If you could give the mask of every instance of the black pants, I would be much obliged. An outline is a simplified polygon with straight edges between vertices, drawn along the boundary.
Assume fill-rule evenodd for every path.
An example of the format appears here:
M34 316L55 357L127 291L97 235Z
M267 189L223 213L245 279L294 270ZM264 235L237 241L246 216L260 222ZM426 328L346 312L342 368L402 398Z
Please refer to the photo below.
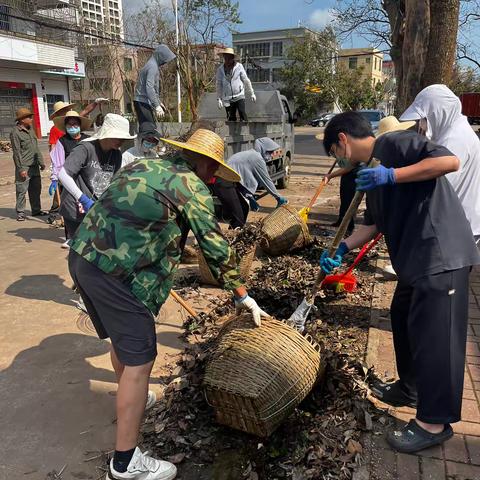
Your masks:
M461 415L468 320L469 291L469 267L423 277L410 286L399 281L395 292L391 307L391 319L397 366L401 384L407 394L418 399L417 418L427 423L445 424L460 421Z
M68 239L72 239L81 223L77 221L65 218L64 219L64 223L66 234L66 238Z
M26 196L28 191L28 195L32 216L41 212L41 179L40 172L38 167L32 167L28 170L27 179L22 179L17 172L15 184L16 188L16 213L24 213L26 204Z
M353 199L356 192L356 186L355 181L357 173L357 170L354 170L346 174L341 177L340 186L340 199L341 201L338 219L339 223L342 221ZM352 219L349 224L348 230L353 230L355 225L354 219Z
M134 107L137 118L139 124L139 128L143 123L147 122L151 122L155 124L155 117L154 112L152 108L149 104L141 102L134 101Z
M237 110L241 121L247 122L248 120L246 112L246 106L245 99L242 99L235 102L231 102L229 107L226 107L227 117L227 121L237 121Z
M247 220L249 209L249 205L247 201L240 192L237 185L231 182L228 182L224 180L217 179L217 181L211 186L215 196L217 196L222 205L223 215L229 221L230 227L235 228L244 226Z

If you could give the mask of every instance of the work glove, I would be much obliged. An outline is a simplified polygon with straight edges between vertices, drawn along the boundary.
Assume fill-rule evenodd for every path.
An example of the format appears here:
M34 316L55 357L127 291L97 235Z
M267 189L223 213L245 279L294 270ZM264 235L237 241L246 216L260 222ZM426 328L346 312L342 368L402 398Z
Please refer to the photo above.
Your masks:
M79 197L79 201L83 208L85 214L86 213L87 213L92 206L94 205L94 201L85 194L82 194L80 198Z
M158 119L159 118L163 118L165 114L165 109L160 105L155 108L155 113Z
M256 103L256 95L253 93L252 92L251 98L252 102Z
M356 189L360 191L368 191L383 185L394 185L396 181L394 170L394 168L387 168L381 165L373 168L365 168L360 170L357 175L356 184Z
M219 98L217 102L218 102L218 108L220 109L224 108L224 106L223 101Z
M249 196L248 199L250 207L250 209L254 212L255 212L259 211L260 207L257 201L256 200L253 196Z
M100 97L95 99L95 103L99 104L101 103L105 103L109 102L109 99L108 98Z
M329 274L335 269L339 267L342 263L343 257L349 250L345 242L341 242L333 258L329 257L328 250L324 250L321 256L320 260L320 264L321 268L324 273Z
M247 310L252 314L254 322L257 327L261 327L261 317L267 318L271 317L260 308L254 299L247 295L240 299L235 299L236 315L240 314L243 310Z
M284 197L279 197L277 200L277 208L283 205L289 204L288 203L288 199L287 199Z
M52 180L48 191L50 196L54 196L53 195L56 191L57 190L58 182L57 180Z

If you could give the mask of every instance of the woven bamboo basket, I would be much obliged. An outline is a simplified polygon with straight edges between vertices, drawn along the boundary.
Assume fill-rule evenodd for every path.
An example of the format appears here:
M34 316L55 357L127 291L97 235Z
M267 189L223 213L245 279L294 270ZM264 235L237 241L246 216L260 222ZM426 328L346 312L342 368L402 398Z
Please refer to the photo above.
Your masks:
M219 286L219 284L212 274L203 254L200 249L198 256L198 263L200 275L200 281L204 284L215 286ZM256 246L253 246L251 250L246 253L241 259L239 263L239 268L241 277L246 281L248 279L254 258L255 258Z
M260 328L254 326L250 315L241 315L230 320L220 332L218 344L206 369L204 384L207 402L215 409L217 421L224 425L262 437L270 435L292 412L311 390L321 372L320 347L308 336L304 337L286 323L272 319L263 320Z
M261 228L262 236L261 247L267 254L274 255L281 255L286 253L303 247L311 243L312 239L309 233L308 226L301 218L296 210L292 207L288 205L283 205L275 210L268 216L264 220Z

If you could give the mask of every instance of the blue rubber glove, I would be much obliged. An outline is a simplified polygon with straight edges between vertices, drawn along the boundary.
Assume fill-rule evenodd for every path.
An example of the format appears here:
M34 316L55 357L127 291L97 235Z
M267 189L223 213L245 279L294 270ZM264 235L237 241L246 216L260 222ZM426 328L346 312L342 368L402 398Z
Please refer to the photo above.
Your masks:
M396 182L394 168L387 168L381 165L374 168L365 168L360 170L357 175L356 184L356 189L360 191L366 191L371 190L380 186L387 185L394 185Z
M288 203L288 199L285 198L280 196L277 200L277 208L283 205L289 204Z
M52 180L51 185L50 183L49 189L48 191L50 196L54 196L53 195L56 191L57 190L58 182L57 180Z
M349 250L345 242L341 242L333 258L329 257L328 251L326 249L322 254L320 260L320 265L322 270L327 274L333 273L331 272L340 266L343 260L343 257Z
M82 194L79 200L79 201L83 208L86 214L88 212L90 208L94 205L94 201L85 194Z
M251 210L255 212L259 211L260 207L259 205L253 196L249 196L248 199L250 207Z

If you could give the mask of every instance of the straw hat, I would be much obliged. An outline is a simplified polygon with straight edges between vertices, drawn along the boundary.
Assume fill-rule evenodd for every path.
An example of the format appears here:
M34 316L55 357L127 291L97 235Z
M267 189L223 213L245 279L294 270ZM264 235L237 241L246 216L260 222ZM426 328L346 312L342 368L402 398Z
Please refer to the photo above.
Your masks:
M48 119L53 120L54 116L60 112L62 110L67 110L65 109L71 110L71 108L76 104L74 103L66 103L62 101L58 101L54 104L53 108L53 112Z
M236 56L234 49L230 47L227 47L219 52L220 55L226 55L224 54L232 55Z
M234 170L225 164L224 157L224 143L220 136L210 130L202 129L197 129L185 143L163 138L161 140L178 148L194 152L216 161L219 165L217 171L215 172L215 176L231 182L239 182L241 179L240 175Z
M78 112L72 110L68 112L63 116L55 117L53 120L54 125L62 132L66 132L65 122L69 118L77 118L80 122L80 128L82 132L90 128L92 124L92 120L86 117L82 117Z
M33 116L33 112L28 108L24 107L20 107L16 112L16 121L19 121L27 117L32 116Z
M110 138L113 139L132 139L136 138L136 135L130 135L129 131L130 125L128 120L120 115L111 113L110 113L105 116L104 121L102 125L95 134L88 138L83 141L92 141Z
M407 130L415 125L416 121L411 121L401 122L394 116L387 116L380 121L378 126L378 130L376 136L378 137L386 133L394 131Z

